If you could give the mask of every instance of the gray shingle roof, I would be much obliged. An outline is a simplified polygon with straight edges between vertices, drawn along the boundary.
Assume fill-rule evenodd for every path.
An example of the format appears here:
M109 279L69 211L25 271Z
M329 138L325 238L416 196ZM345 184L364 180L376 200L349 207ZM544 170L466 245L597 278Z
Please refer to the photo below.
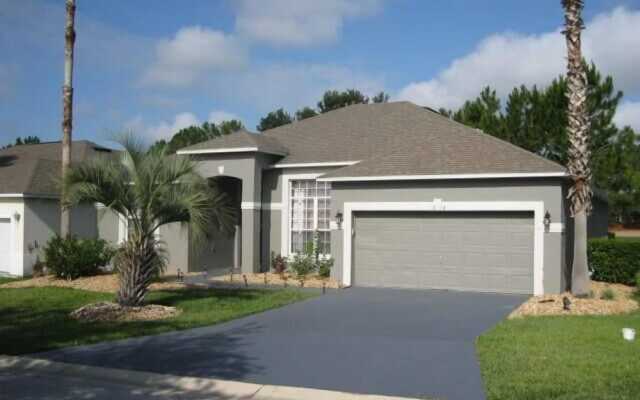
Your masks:
M288 155L288 151L277 139L260 134L251 133L243 129L227 135L220 136L179 150L178 154L202 151L203 150L229 150L254 149L249 151L253 151L284 156Z
M182 150L215 150L254 147L262 151L285 156L277 164L354 162L358 163L334 171L324 177L360 177L414 175L543 173L562 173L566 171L564 167L518 147L477 130L458 123L430 110L408 102L394 102L378 104L361 104L349 106L310 118L268 130L259 135L249 133L245 131L210 140Z
M58 184L61 168L61 142L51 142L41 144L17 146L0 150L0 194L17 194L35 196L55 196L59 195ZM72 147L72 163L82 162L99 154L109 154L111 150L89 141L74 141Z

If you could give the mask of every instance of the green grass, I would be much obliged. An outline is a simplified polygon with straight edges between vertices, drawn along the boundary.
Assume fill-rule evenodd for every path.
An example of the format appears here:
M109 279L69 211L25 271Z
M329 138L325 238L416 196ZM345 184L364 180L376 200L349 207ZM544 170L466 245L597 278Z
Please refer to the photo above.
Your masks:
M113 300L114 295L66 288L45 287L43 288L0 289L0 354L23 354L83 344L87 344L185 329L215 324L284 305L311 297L309 293L292 290L224 290L215 289L205 290L200 289L151 292L148 296L149 303L178 307L183 312L179 316L165 320L153 321L82 323L68 317L70 312L88 303Z
M589 400L623 400L640 399L640 339L630 343L622 339L621 328L630 327L640 331L640 313L636 312L628 315L610 316L532 317L503 321L478 339L478 350L483 378L489 400L532 400L536 399Z
M611 240L624 241L631 241L635 242L640 241L640 236L629 236L625 237L621 236L618 236Z
M13 282L19 280L23 279L21 278L1 276L0 277L0 285L7 283Z

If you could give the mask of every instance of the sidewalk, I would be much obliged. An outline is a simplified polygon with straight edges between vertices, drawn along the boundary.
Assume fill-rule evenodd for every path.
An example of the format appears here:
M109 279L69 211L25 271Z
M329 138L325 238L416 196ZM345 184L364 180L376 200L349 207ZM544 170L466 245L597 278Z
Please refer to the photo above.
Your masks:
M405 398L347 393L313 389L266 385L201 378L185 377L144 372L77 365L26 357L0 356L0 399L13 399L44 398L53 399L62 399L89 395L94 399L105 398L138 399L150 397L158 399L208 399L233 400L410 400Z

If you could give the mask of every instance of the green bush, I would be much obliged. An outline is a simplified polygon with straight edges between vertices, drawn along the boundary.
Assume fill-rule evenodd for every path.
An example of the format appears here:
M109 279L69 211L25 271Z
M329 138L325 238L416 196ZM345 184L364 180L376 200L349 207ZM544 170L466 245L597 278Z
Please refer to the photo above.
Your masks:
M44 249L45 262L48 269L58 277L68 279L75 279L82 276L89 276L98 274L101 267L107 265L116 252L106 241L99 239L80 239L74 236L64 238L57 236L49 240Z
M640 272L637 272L635 276L635 283L637 290L640 290Z
M592 272L592 277L594 280L612 283L620 283L630 285L636 284L636 276L640 271L640 241L623 241L615 239L590 239L588 245L589 268Z
M327 259L319 259L317 267L319 277L327 278L330 277L331 268L333 267L334 261L331 257Z
M307 276L315 271L316 267L313 257L306 254L295 254L293 258L288 264L290 268L295 274L298 279L304 280Z
M276 255L273 251L271 254L271 267L274 272L281 275L287 270L287 260L279 254Z

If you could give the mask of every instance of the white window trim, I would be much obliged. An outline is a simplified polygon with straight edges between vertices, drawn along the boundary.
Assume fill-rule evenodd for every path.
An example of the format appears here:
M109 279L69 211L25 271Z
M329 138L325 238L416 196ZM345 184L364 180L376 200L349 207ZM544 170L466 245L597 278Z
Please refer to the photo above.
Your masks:
M336 182L363 181L388 181L411 180L435 180L458 179L492 179L515 178L533 178L556 177L565 177L570 176L565 172L552 172L548 173L490 173L468 174L451 174L429 175L403 175L383 176L339 177L334 177L320 178L319 181Z
M545 229L543 221L544 215L544 201L525 201L521 202L499 201L474 202L458 201L446 202L439 200L432 202L346 202L343 206L344 219L343 226L343 272L342 283L346 286L351 286L352 278L352 230L353 212L364 211L435 211L439 212L470 211L532 211L534 215L534 263L533 267L534 295L542 295L544 291L544 237Z
M290 198L290 182L293 180L314 180L323 174L321 173L310 173L306 174L288 174L282 175L282 185L281 189L282 193L281 210L281 256L286 257L290 256L290 228L289 224Z

